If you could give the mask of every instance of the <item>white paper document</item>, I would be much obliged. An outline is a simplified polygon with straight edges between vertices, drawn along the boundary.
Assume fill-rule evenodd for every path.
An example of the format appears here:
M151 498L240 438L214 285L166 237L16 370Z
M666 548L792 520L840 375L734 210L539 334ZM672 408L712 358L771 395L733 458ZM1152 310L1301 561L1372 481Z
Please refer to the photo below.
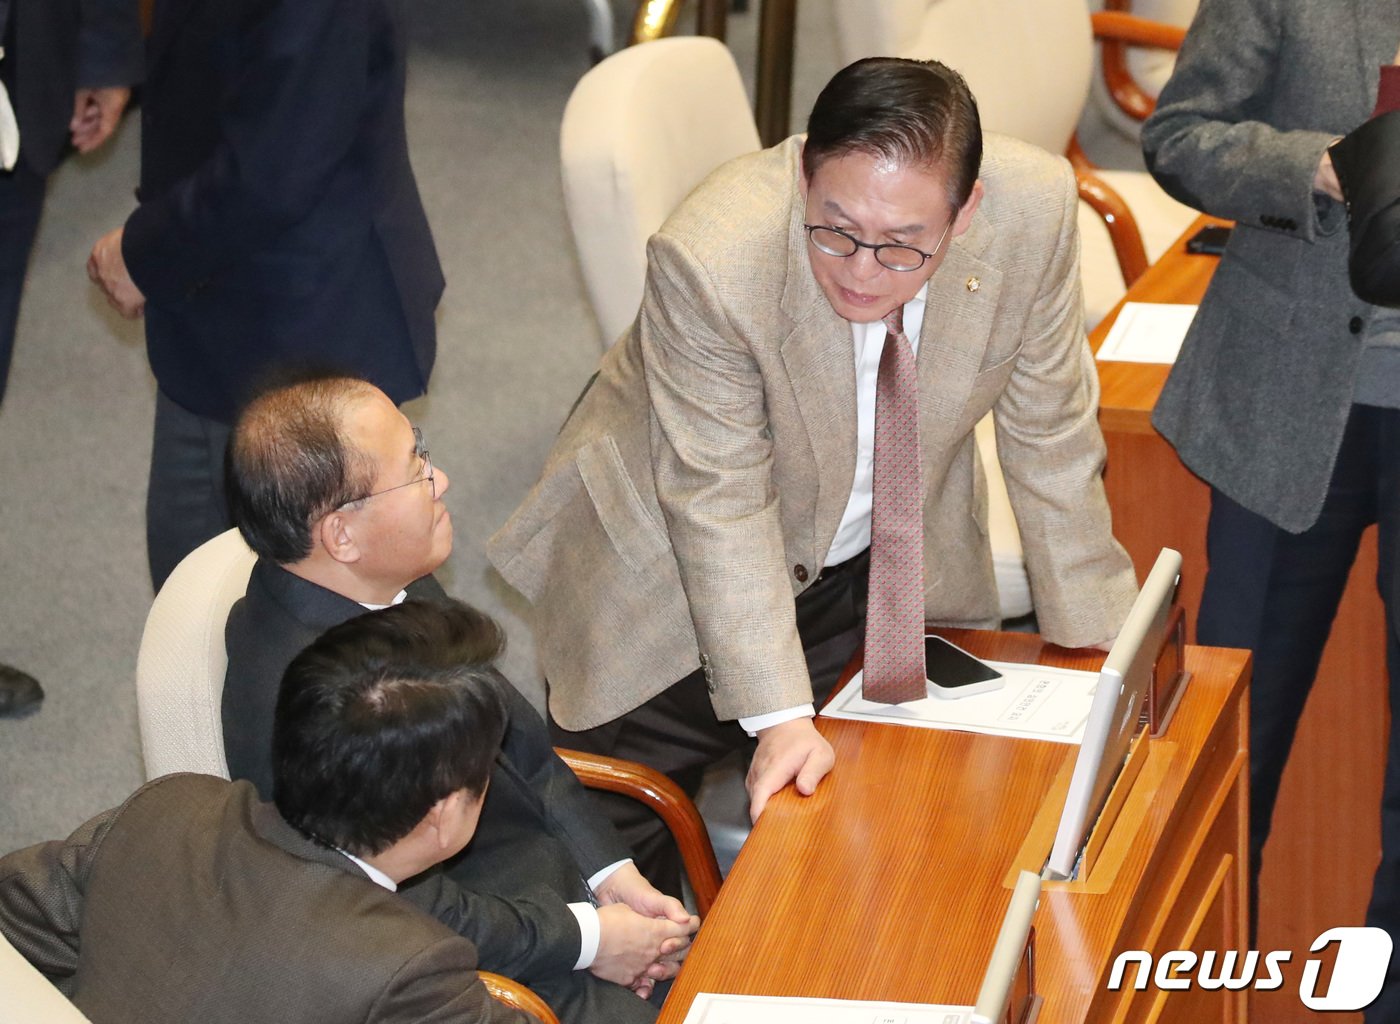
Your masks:
M1196 305L1128 302L1124 305L1096 356L1099 361L1117 361L1166 364L1173 364L1197 309Z
M1005 676L1005 685L994 692L956 699L933 697L896 705L864 701L861 691L863 673L859 673L819 712L826 717L1047 740L1071 744L1081 742L1099 673L1037 665L988 661L989 665Z
M973 1008L960 1006L828 999L801 997L779 997L707 993L703 992L696 995L683 1024L969 1024Z

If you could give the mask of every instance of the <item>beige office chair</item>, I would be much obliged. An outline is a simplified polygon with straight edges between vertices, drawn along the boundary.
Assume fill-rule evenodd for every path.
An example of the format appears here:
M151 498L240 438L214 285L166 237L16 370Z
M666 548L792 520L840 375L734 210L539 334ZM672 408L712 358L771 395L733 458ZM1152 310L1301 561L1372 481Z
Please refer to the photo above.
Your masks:
M737 67L725 45L706 37L673 37L620 50L584 75L575 87L562 116L560 150L565 202L586 287L605 346L609 345L631 324L639 308L645 276L645 243L677 205L712 170L733 157L759 149L759 139Z
M229 530L201 546L181 561L159 592L149 613L138 656L137 675L138 714L147 779L182 770L228 778L221 723L221 698L227 666L223 629L233 604L243 596L256 558L237 530ZM674 834L701 914L706 913L720 889L720 871L704 824L690 799L670 779L640 764L559 749L559 753L586 786L622 793L650 806Z
M236 529L211 539L182 560L160 590L149 613L138 654L137 673L138 717L147 779L178 771L191 771L228 778L222 733L221 697L227 665L223 628L232 605L244 595L255 557Z
M89 1019L80 1011L41 973L28 962L4 936L0 933L0 1020L7 1024L90 1024Z
M1078 148L1074 132L1089 93L1095 39L1104 37L1169 47L1178 45L1183 31L1116 12L1089 13L1087 0L845 0L835 5L839 44L845 61L878 54L940 60L963 74L976 97L984 127L1071 157L1080 180L1082 268L1087 326L1096 325L1149 264L1160 256L1198 214L1172 199L1144 172L1095 170Z

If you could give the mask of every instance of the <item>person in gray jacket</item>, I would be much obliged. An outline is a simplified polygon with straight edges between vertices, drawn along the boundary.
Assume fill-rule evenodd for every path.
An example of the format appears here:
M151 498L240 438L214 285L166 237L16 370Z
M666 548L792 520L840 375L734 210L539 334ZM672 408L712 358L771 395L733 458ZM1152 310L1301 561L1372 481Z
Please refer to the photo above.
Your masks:
M1229 243L1159 402L1153 421L1190 469L1210 483L1209 568L1198 626L1200 643L1253 649L1255 658L1251 707L1251 881L1254 888L1285 761L1364 528L1379 523L1379 588L1386 605L1391 703L1396 704L1400 564L1396 545L1400 521L1400 312L1369 305L1354 295L1348 283L1346 213L1327 147L1368 118L1400 46L1400 7L1379 0L1204 0L1142 138L1147 166L1170 195L1203 211L1237 221ZM1382 809L1382 856L1367 921L1396 933L1400 922L1400 737L1393 724ZM1367 1019L1400 1020L1400 987L1393 972Z

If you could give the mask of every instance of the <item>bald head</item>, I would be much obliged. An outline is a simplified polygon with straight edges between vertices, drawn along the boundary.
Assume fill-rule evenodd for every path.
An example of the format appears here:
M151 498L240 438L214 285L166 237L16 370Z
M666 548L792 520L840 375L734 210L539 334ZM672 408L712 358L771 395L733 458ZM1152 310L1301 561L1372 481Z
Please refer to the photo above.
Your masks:
M376 470L373 459L354 445L346 423L357 405L382 395L372 384L354 378L330 377L304 381L266 391L247 405L236 421L229 445L226 469L228 495L233 519L250 547L259 555L286 566L302 560L312 552L314 525L327 513L372 491Z

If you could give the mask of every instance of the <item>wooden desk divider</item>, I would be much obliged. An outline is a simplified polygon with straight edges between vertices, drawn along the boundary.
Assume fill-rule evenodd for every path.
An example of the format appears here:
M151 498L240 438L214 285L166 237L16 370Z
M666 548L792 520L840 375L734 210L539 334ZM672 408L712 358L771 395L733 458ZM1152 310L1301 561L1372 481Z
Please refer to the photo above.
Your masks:
M1149 726L1151 736L1156 738L1164 735L1189 679L1189 674L1185 669L1185 640L1186 630L1184 608L1178 603L1172 610L1163 644L1154 663L1152 677L1142 715L1142 722Z
M1141 717L1143 728L1133 740L1122 769L1091 832L1075 880L1044 883L1052 887L1082 888L1088 891L1106 891L1110 878L1093 878L1095 868L1130 794L1149 759L1151 742L1164 736L1190 676L1185 670L1185 616L1179 604L1170 613L1164 639L1155 661ZM1076 756L1067 756L1051 787L1003 883L1010 889L1021 869L1041 873L1053 844L1072 776ZM1172 744L1161 744L1160 757L1170 758ZM1166 768L1166 761L1159 761L1154 777ZM1137 815L1124 825L1141 820Z

